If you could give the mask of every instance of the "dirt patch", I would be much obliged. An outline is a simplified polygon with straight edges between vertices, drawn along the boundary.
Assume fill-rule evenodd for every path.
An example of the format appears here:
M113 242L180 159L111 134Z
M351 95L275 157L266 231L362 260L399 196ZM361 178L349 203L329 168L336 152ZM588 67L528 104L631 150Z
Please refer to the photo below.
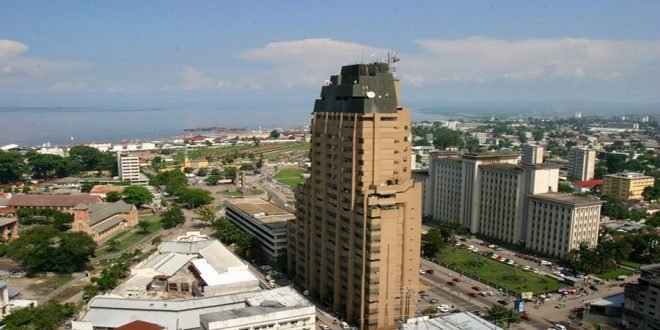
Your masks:
M37 300L42 298L49 293L65 284L73 278L65 276L63 277L42 277L30 278L26 277L18 278L3 277L0 279L7 281L9 288L20 290L21 292L20 299L32 299Z

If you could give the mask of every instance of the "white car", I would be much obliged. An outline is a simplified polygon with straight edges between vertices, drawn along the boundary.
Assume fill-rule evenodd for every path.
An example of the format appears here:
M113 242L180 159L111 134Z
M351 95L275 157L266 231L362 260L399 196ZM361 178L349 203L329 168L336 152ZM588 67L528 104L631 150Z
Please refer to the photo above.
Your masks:
M509 260L507 263L507 264L512 265L516 264L515 263L513 260Z
M535 268L536 269L531 270L534 272L532 273L538 274L539 272L539 270Z
M446 304L442 304L442 305L437 306L437 308L440 312L445 313L446 313L452 310L451 306Z
M564 326L560 324L554 324L553 327L553 329L558 330L565 330L568 329Z
M529 266L525 266L522 268L526 271L530 270L530 267Z
M350 327L346 322L342 321L340 324L340 327L343 329L350 329Z
M421 274L425 274L425 271L422 269L420 269L419 272Z
M479 249L475 247L470 251L477 253L476 252L480 251L479 250Z
M491 255L492 260L493 259L497 259L498 255L496 254L492 254L494 255Z
M330 328L330 327L324 324L321 324L320 327L321 330L329 330Z

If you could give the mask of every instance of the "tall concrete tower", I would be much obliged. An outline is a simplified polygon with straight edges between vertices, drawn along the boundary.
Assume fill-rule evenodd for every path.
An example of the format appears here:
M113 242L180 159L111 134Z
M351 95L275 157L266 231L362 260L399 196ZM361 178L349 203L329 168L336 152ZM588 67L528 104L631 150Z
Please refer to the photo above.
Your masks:
M410 164L411 150L411 126L409 110L399 105L399 84L386 63L344 65L340 75L333 75L322 89L320 99L316 99L311 126L311 176L296 192L296 220L290 223L288 238L288 266L296 282L306 288L311 295L327 304L350 323L364 329L392 329L397 327L396 320L404 320L415 315L419 282L421 215L421 186L412 179Z

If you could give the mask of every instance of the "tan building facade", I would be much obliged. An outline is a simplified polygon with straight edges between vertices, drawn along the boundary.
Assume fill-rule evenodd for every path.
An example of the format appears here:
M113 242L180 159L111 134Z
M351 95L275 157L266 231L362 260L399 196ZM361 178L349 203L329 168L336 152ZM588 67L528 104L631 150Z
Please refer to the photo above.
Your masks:
M652 187L655 181L653 177L645 175L641 173L627 172L623 172L617 174L607 175L603 177L602 194L621 200L639 200L643 199L642 192L647 187Z
M434 220L440 222L458 222L460 219L461 192L462 164L458 152L437 151L431 153L429 157L429 171L430 177L429 182L430 186L428 191L432 196L427 199L431 202L431 215Z
M297 282L308 290L310 295L328 304L349 323L363 329L395 329L398 321L415 316L419 278L421 223L421 186L411 178L411 126L409 110L399 105L399 92L398 83L385 63L343 66L340 75L333 75L321 92L321 98L316 101L311 127L311 176L296 192L297 219L290 225L288 238L289 268Z
M521 164L530 165L543 163L543 159L544 149L542 146L529 144L524 144L522 147L522 157Z
M106 239L118 231L136 226L138 222L138 214L135 206L121 201L113 203L80 204L73 208L74 220L71 226L71 230L77 232L83 232L89 235L96 241L101 241Z
M527 230L526 248L543 254L565 259L571 250L579 248L581 243L586 243L592 248L597 245L599 232L601 201L569 194L551 193L547 193L530 196L529 210L527 215L529 223Z

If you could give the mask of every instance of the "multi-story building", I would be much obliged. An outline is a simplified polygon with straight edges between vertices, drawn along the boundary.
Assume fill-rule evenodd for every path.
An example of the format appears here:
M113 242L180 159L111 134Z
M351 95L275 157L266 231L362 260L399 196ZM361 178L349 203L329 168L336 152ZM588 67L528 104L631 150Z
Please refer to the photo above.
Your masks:
M642 193L646 187L652 187L655 181L653 177L645 175L641 173L631 172L624 172L605 176L603 177L602 194L622 200L638 200L643 199Z
M120 180L127 181L132 183L140 180L140 172L139 157L131 156L127 153L123 152L117 152L118 171Z
M429 169L417 169L412 171L412 175L414 180L422 184L422 217L425 218L432 217L432 199L433 193L431 192L432 186L430 180Z
M361 329L395 328L398 320L404 320L415 316L419 278L421 223L421 185L412 179L410 167L411 127L409 110L399 104L399 84L385 63L345 65L339 75L334 75L322 89L320 99L316 99L311 126L311 173L309 179L296 190L296 220L291 223L289 234L289 269L297 283L306 288L310 295L331 306L334 311Z
M528 249L559 258L566 258L571 250L579 248L580 244L585 243L592 248L597 246L600 216L601 201L585 197L581 197L569 194L553 193L545 193L529 196L529 210L527 216L528 225L525 246Z
M585 181L593 179L596 159L596 151L592 149L579 147L574 147L569 151L568 158L569 162L567 171L569 176L572 176L574 181Z
M458 222L460 218L461 187L462 169L460 154L456 152L440 151L430 153L429 170L429 194L432 194L424 201L431 203L430 210L432 218L438 222Z
M495 164L482 165L480 184L478 188L480 192L479 219L479 223L478 232L492 238L502 241L516 243L521 240L522 230L522 208L524 196L523 181L524 176L522 168L513 164Z
M640 267L641 275L636 284L631 282L625 286L623 313L623 322L627 329L650 330L656 330L660 329L660 264L654 264Z
M530 165L543 163L543 157L544 151L543 147L538 145L524 144L522 147L522 157L521 164Z
M238 227L254 236L261 244L262 248L271 260L275 260L282 251L286 251L287 245L287 222L295 219L295 215L270 202L256 198L250 198L248 199L239 199L229 200L225 202L226 208L226 215L230 221Z

